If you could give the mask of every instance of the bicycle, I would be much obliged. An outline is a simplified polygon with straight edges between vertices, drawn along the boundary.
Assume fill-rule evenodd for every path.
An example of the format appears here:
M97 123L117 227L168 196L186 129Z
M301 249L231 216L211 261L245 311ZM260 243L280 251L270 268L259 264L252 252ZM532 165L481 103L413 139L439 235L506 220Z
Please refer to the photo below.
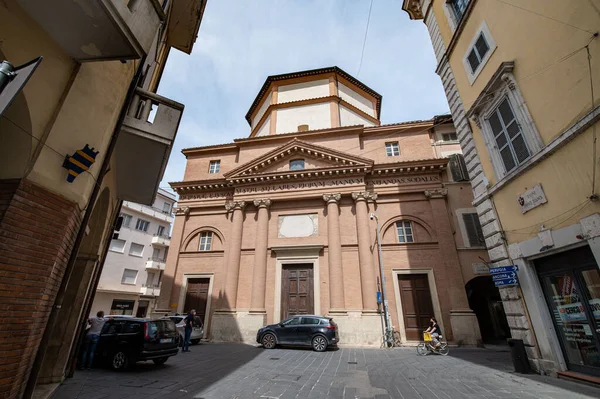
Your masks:
M384 348L400 347L401 343L399 331L395 330L393 326L392 327L392 328L387 331L386 332L382 337L382 342L381 347Z
M430 333L424 332L423 335L424 342L417 345L417 355L424 356L430 353L437 353L443 356L447 356L449 352L448 343L442 340L443 337L439 334L438 339L440 346L436 347L432 344L433 340Z

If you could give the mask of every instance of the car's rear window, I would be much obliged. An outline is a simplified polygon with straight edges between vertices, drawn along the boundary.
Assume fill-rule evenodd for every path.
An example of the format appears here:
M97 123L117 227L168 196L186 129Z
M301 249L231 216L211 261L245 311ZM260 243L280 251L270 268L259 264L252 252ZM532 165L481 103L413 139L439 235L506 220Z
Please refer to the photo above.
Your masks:
M183 319L183 317L179 317L177 316L175 317L170 317L170 318L173 322L177 324L181 322Z
M164 331L171 332L176 332L176 326L174 322L170 320L162 320Z

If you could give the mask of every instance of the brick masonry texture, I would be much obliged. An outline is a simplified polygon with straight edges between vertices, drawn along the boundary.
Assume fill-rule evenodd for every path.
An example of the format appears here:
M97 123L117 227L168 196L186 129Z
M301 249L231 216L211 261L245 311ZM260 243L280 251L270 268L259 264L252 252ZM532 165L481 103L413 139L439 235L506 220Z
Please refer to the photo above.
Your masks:
M600 397L600 389L547 376L514 374L509 354L504 347L497 350L451 348L449 356L430 355L418 357L414 348L377 349L347 348L319 353L304 349L284 349L266 350L249 345L233 344L204 344L194 346L191 353L180 353L162 366L156 366L150 362L140 363L131 372L117 373L106 369L78 372L57 390L52 399L102 399L130 397L152 398L193 398L216 399L239 398L406 398L453 399L476 398L580 399Z
M0 181L0 311L3 315L0 326L0 398L15 398L21 396L25 388L27 378L41 339L55 298L67 265L81 221L76 205L58 196L25 180Z

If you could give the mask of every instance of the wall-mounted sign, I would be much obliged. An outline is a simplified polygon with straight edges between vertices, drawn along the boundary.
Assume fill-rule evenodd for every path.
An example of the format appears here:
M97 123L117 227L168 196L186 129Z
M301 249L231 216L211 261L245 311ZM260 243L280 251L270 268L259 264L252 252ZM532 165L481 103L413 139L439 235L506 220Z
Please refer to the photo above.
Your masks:
M84 172L88 170L95 161L95 159L99 151L95 151L95 149L89 147L87 143L81 150L77 150L72 156L67 155L63 163L63 167L69 170L68 171L67 182L72 183L79 174Z
M526 191L517 198L517 201L520 207L523 214L547 202L544 191L543 190L541 184L538 184Z
M477 275L485 275L490 274L489 267L486 265L482 263L473 263L472 266L473 273Z
M517 274L518 266L516 265L512 265L510 266L494 267L489 269L490 273L492 276L494 283L496 287L510 286L519 285Z

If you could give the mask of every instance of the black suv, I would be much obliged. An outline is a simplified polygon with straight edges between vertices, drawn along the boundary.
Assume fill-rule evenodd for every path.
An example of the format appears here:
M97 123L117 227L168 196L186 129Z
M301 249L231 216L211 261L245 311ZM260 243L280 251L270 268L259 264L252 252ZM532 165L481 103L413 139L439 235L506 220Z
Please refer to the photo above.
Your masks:
M168 358L178 353L178 343L179 335L174 322L169 319L154 320L138 318L123 318L115 317L106 321L101 332L96 350L96 357L105 360L114 370L123 370L139 361L152 360L156 364L164 364Z
M277 324L268 325L258 330L256 341L268 349L272 349L279 345L291 345L312 346L313 350L320 352L324 351L330 346L335 346L339 343L339 338L337 325L332 318L314 315L301 315L291 317Z

